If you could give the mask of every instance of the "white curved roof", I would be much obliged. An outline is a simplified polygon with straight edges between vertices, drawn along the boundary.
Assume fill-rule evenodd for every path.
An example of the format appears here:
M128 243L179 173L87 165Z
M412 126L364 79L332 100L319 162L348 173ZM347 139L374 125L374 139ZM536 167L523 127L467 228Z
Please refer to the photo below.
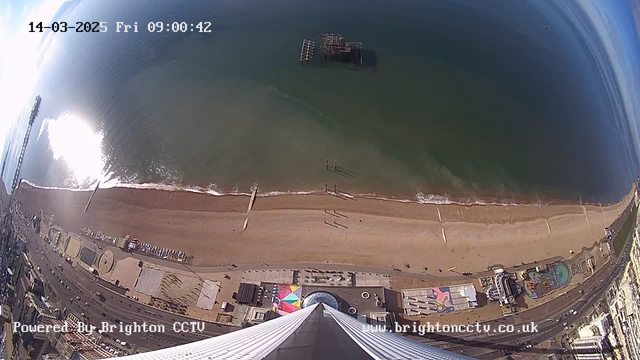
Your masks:
M336 322L348 337L370 356L374 359L436 359L440 360L469 359L468 357L435 348L389 332L365 332L366 324L361 322L350 316L323 304L319 303L290 314L247 328L208 339L174 347L124 357L119 359L141 360L170 359L260 359L266 357L281 345L285 340L291 336L318 306L322 306L325 318L330 317Z

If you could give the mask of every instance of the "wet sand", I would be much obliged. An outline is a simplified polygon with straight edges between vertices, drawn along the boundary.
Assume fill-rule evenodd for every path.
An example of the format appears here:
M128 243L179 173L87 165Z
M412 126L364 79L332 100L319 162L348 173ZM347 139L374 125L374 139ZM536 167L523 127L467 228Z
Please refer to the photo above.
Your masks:
M33 213L42 207L46 216L55 214L54 222L68 231L79 232L83 226L115 236L128 234L150 244L181 250L194 256L193 266L211 266L234 263L239 264L287 262L332 262L383 267L396 267L417 272L428 266L430 273L457 265L457 271L481 271L494 264L513 265L556 256L569 257L569 250L579 251L583 247L589 247L604 236L603 228L611 224L625 208L629 199L611 206L549 205L488 206L432 205L365 199L351 200L323 194L313 195L286 195L258 198L250 214L248 229L242 230L249 200L248 196L217 196L188 192L120 188L100 189L96 194L87 213L83 211L91 191L50 190L35 188L23 183L19 195L24 211Z

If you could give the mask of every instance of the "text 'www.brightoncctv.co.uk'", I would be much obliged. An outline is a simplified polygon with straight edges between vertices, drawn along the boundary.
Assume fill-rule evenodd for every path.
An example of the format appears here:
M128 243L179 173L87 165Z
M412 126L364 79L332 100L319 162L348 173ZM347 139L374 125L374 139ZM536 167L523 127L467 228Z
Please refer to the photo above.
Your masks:
M390 327L383 325L363 325L363 331L367 333L387 332L406 333L411 333L420 335L424 335L428 333L485 333L489 334L496 333L538 333L538 325L532 322L530 323L518 325L502 324L498 325L477 323L473 324L466 324L458 325L434 323L427 322L422 324L412 323L414 324L402 324L396 323Z

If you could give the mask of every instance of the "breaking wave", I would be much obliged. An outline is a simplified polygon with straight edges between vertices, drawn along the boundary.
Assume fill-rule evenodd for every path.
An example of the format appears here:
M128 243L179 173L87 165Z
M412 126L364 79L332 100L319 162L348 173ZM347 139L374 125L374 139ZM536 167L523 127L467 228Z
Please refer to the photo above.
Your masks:
M464 205L507 206L538 205L540 204L522 203L517 203L513 200L495 201L472 198L470 199L450 199L447 195L429 194L425 194L418 192L414 199L399 198L382 196L374 193L356 194L351 194L340 192L340 196L352 198L362 198L396 202L409 203L445 205ZM99 189L119 188L142 189L149 189L165 191L181 191L206 194L216 196L250 196L252 192L241 192L236 189L230 192L225 192L221 190L214 184L204 187L192 185L193 186L186 186L169 184L147 183L122 183L116 180L109 180L99 184ZM256 194L259 197L267 197L289 195L300 195L323 194L325 190L309 190L307 191L269 191ZM77 188L51 187L35 185L27 180L21 180L25 183L32 187L42 189L60 190L81 191L92 191L95 187L95 182L91 187Z

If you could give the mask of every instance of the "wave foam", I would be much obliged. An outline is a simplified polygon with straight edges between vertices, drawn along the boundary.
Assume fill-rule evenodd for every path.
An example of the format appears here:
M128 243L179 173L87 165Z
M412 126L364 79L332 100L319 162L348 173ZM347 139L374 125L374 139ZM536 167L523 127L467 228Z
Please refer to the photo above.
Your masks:
M34 188L50 190L64 190L81 192L86 191L92 191L93 187L72 188L66 187L45 186L37 185L25 179L21 179L21 184L24 183Z
M361 198L408 203L413 203L434 205L460 205L467 206L472 205L495 206L507 206L538 205L536 204L519 204L510 200L502 202L481 200L482 199L462 199L452 200L447 195L431 194L425 194L419 191L414 199L408 199L382 196L374 193L356 194L356 195L341 193L341 196L352 198ZM230 192L223 192L214 184L204 187L192 185L193 186L187 186L171 184L145 183L123 183L113 179L100 183L99 189L119 188L142 189L149 189L165 191L182 191L220 196L234 195L239 196L250 196L252 192L241 192L236 189ZM267 197L289 195L301 195L324 194L324 190L309 190L307 191L269 191L256 194L259 197ZM40 186L26 180L21 180L30 186L35 188L53 190L88 191L92 191L95 185L85 188L71 188Z
M230 192L224 192L220 190L216 184L211 184L206 187L196 186L198 185L187 186L171 184L147 183L123 183L116 180L111 180L100 184L100 189L115 188L150 189L166 191L184 191L198 193L202 193L217 196L233 195L246 196L250 196L252 192L242 192L235 188ZM285 195L305 195L319 193L322 191L269 191L271 192L258 193L257 196L261 197L265 197Z

